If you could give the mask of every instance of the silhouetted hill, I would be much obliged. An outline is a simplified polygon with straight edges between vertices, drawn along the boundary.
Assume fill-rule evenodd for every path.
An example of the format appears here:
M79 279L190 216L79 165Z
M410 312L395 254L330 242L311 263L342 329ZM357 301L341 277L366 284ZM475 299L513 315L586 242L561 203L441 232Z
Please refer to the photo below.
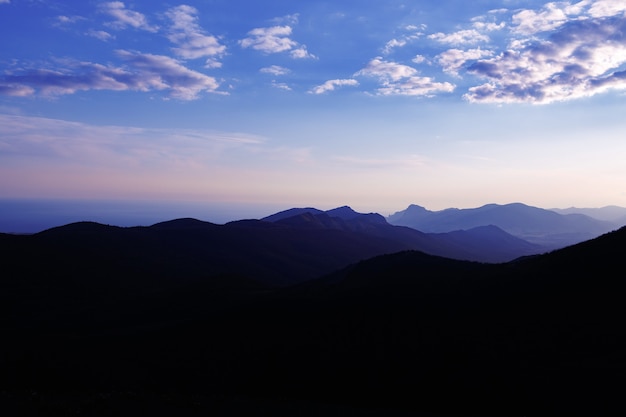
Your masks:
M405 210L390 215L387 219L391 224L407 226L425 232L447 232L457 230L463 230L480 226L493 225L497 226L506 232L529 242L552 248L564 247L599 236L617 228L615 223L598 220L579 214L562 215L552 211L529 206L519 203L513 203L504 205L490 204L481 207L470 209L456 209L452 208L439 211L430 211L416 205L411 205Z
M407 249L406 245L382 238L367 239L361 234L338 228L306 229L258 220L244 220L218 225L193 219L179 219L145 227L124 228L85 222L58 227L27 237L33 257L41 261L36 263L31 262L21 266L32 276L45 275L50 265L59 274L79 275L85 273L93 274L92 279L120 274L121 269L124 275L150 275L166 281L209 279L214 276L231 275L242 276L257 282L272 285L284 285L311 279L351 263L377 255ZM22 258L23 253L16 253L14 259Z

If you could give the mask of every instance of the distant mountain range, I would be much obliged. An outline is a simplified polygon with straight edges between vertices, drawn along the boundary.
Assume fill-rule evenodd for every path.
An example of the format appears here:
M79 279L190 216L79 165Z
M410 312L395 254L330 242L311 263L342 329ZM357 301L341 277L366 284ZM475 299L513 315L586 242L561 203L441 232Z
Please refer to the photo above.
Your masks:
M485 262L504 262L520 257L545 252L549 248L530 243L506 233L494 225L482 225L465 230L457 230L446 233L427 233L407 227L392 225L388 223L382 215L375 213L358 213L346 205L327 211L311 208L295 208L283 211L264 218L262 220L296 228L338 230L350 233L366 234L368 240L381 240L396 248L385 253L389 253L400 250L418 250L431 254L457 259Z
M570 214L582 214L596 219L615 223L621 226L626 225L626 208L617 206L606 206L599 208L576 208L574 207L563 209L554 208L549 210L565 215Z
M431 211L417 205L411 205L406 209L390 215L387 219L390 224L406 226L425 232L447 232L457 230L465 230L484 225L495 225L510 234L524 240L553 249L567 246L587 240L616 229L626 223L620 223L619 217L614 217L613 221L599 220L572 210L560 214L553 210L548 210L525 205L520 203L513 203L504 205L490 204L481 207L469 209L459 209L451 208L439 211Z
M122 228L89 222L73 223L32 235L0 235L3 269L0 278L0 325L4 340L0 347L0 414L5 415L153 415L270 415L274 416L313 415L609 416L626 414L623 398L626 376L626 335L624 331L626 282L620 274L626 238L626 227L558 250L498 263L466 261L401 248L420 244L443 251L471 251L465 244L480 241L493 247L515 238L493 225L445 233L425 233L407 227L390 225L381 215L357 213L345 206L333 210L293 209L259 220L244 220L221 225L183 218L150 226ZM514 205L514 213L535 213L539 220L545 213Z

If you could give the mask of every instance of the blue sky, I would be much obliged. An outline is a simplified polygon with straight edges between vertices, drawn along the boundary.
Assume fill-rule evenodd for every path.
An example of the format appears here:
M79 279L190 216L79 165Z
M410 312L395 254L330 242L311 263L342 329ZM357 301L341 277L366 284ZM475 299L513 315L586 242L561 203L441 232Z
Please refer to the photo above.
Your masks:
M4 198L36 198L187 201L256 206L261 217L269 207L315 206L324 210L346 204L359 211L388 214L414 203L432 209L476 207L488 203L522 202L539 207L598 207L612 204L626 206L626 0L544 2L513 0L369 1L263 1L218 0L175 2L125 1L0 0L0 195Z

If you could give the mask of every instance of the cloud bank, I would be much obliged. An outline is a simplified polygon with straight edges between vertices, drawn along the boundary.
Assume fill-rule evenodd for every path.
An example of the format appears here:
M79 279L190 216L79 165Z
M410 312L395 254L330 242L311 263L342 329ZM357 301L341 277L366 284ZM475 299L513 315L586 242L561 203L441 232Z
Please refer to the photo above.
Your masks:
M626 62L626 19L622 16L597 19L593 18L581 19L559 24L559 29L553 32L545 39L532 40L518 48L505 51L493 58L477 61L468 68L468 72L487 80L485 84L471 87L465 97L471 102L507 103L524 102L543 104L592 96L610 89L626 89L626 83L623 67ZM550 21L549 27L554 26L554 20Z

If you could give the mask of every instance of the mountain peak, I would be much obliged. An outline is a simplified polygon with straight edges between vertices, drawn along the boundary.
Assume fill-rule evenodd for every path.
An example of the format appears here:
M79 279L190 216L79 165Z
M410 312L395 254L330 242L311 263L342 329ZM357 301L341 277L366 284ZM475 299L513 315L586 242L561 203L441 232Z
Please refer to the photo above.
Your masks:
M322 213L323 211L315 208L309 207L304 208L293 208L281 211L263 218L261 220L265 221L274 222L307 213L313 214L313 215Z
M359 214L350 207L346 205L344 206L338 207L334 209L328 210L326 212L329 216L334 217L338 217L344 219L348 219L353 218L359 215Z

